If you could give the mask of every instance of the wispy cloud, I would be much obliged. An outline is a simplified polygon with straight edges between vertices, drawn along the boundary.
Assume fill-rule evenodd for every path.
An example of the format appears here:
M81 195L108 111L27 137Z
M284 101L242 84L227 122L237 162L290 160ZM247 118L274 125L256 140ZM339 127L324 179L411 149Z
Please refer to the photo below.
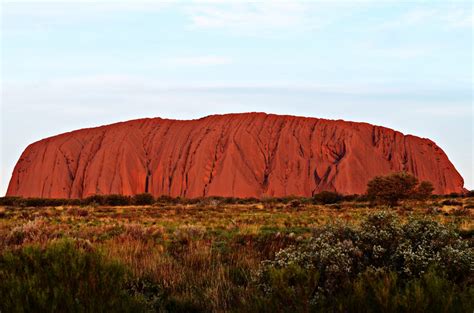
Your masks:
M464 7L452 6L445 6L441 8L432 8L428 6L415 8L391 19L380 25L380 29L387 29L406 28L424 24L425 25L436 25L447 28L453 28L474 27L474 14L471 6Z
M91 76L66 77L29 83L9 81L4 82L5 90L5 103L7 107L14 103L26 103L32 100L32 93L44 100L45 104L61 95L84 94L88 93L119 94L137 94L150 95L151 93L174 92L273 92L277 91L330 93L356 95L383 94L391 95L406 92L406 89L384 86L375 83L367 84L331 84L314 82L280 81L228 81L224 82L210 81L205 82L197 81L183 81L159 80L140 76L122 75L95 75ZM184 64L209 64L208 60L180 59L175 61ZM31 92L25 93L25 89Z
M409 59L422 57L428 53L426 49L419 48L413 47L404 47L406 48L401 47L403 48L383 49L376 49L371 52L375 55L376 55L384 57L402 59Z
M361 45L360 51L366 54L374 57L378 57L392 59L397 59L402 60L411 59L423 57L432 53L433 49L432 47L424 46L413 46L409 45L405 46L381 46L376 44L372 42Z
M413 110L417 113L421 114L434 116L439 117L455 117L459 118L464 117L472 117L473 112L473 108L465 105L464 106L456 105L449 105L451 106L437 107L425 107Z
M232 63L232 59L228 57L220 56L190 56L186 57L174 57L163 60L161 63L166 65L177 66L207 66L224 65Z
M436 97L439 93L446 92L460 93L465 91L467 83L457 89L443 89L438 85L394 85L390 82L381 82L351 83L344 82L329 84L324 82L296 81L277 81L273 80L259 81L218 81L170 80L158 79L150 77L126 75L114 75L101 75L65 77L37 82L3 81L4 93L3 107L14 110L28 104L40 103L45 106L68 103L73 99L79 103L83 100L87 101L101 99L105 96L112 98L128 97L128 99L154 97L158 97L166 93L176 93L182 95L189 93L199 92L224 93L228 94L269 93L287 92L297 94L308 92L323 94L331 94L352 96L356 97L360 96L371 97L375 96L419 98Z
M49 1L41 0L2 0L3 4L11 6L19 5L40 6L48 7L48 9L36 13L40 14L44 14L48 12L59 12L59 10L68 6L81 5L91 5L90 7L95 9L118 10L154 10L168 7L175 4L179 3L179 0L150 1L150 0L141 1L127 0L116 1L104 0L77 0L73 1L65 0L47 0ZM48 5L50 3L55 4L55 9ZM62 4L68 5L63 7Z
M450 27L464 27L469 28L469 27L473 28L474 26L474 13L471 6L471 10L462 10L460 9L449 12L441 17L441 19L447 23Z
M40 33L47 33L70 26L92 24L105 21L116 13L121 13L126 12L130 14L141 12L158 12L173 6L175 0L157 1L159 2L147 1L121 1L115 2L100 0L77 0L73 1L55 0L46 1L42 0L2 0L1 8L2 28L1 37L10 35L14 37L18 35L29 36Z
M310 14L314 5L309 2L299 1L286 2L278 1L271 2L267 1L246 3L228 2L224 5L219 0L211 4L207 3L187 7L185 11L188 15L191 21L192 27L198 29L218 29L238 33L255 34L270 31L295 30L293 29L305 30L318 28L323 24L323 20Z

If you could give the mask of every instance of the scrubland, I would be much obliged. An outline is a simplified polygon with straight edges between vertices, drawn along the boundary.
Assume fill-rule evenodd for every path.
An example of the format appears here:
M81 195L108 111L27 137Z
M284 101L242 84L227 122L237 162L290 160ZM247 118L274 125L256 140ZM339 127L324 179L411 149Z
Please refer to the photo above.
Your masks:
M310 199L271 199L236 202L218 198L201 199L194 201L164 200L148 205L102 205L97 203L50 206L5 205L0 207L0 312L277 312L472 312L474 308L474 221L473 217L474 197L433 197L426 201L407 200L394 207L374 205L364 201L340 200L333 204L316 204Z

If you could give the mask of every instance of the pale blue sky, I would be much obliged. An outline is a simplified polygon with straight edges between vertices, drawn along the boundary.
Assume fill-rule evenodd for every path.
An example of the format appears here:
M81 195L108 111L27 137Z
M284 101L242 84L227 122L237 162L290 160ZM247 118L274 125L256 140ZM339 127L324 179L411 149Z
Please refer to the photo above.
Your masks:
M209 114L254 111L369 122L434 140L446 153L465 179L467 188L474 189L472 79L473 45L473 14L471 1L357 1L348 2L326 1L260 1L251 3L239 1L193 1L137 2L85 1L72 2L7 1L1 3L1 114L0 195L4 194L14 166L21 153L28 144L45 137L76 129L143 117L198 118Z

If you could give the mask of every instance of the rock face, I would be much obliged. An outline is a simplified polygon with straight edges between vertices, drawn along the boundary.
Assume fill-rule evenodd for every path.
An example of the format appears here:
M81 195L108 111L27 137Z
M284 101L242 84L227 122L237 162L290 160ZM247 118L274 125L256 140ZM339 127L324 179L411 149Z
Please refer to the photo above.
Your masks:
M366 191L367 182L375 176L398 171L406 171L412 173L420 179L432 182L436 193L443 194L463 191L463 179L441 149L432 141L370 124L289 116L269 115L262 113L248 113L210 116L196 120L182 121L156 118L135 120L100 127L79 130L44 139L30 145L23 153L15 168L7 192L8 196L64 198L81 198L96 194L120 194L129 195L148 192L156 196L163 195L189 197L212 196L252 197L297 195L308 196L324 190L333 190L346 194L360 194Z

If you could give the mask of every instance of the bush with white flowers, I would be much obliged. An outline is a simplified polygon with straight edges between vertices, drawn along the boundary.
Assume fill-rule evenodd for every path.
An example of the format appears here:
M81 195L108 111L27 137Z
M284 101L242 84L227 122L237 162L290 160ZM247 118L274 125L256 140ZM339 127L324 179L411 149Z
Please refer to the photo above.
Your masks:
M328 226L314 233L314 235L309 241L298 246L292 246L277 253L274 260L263 261L255 278L258 285L267 295L276 294L284 297L296 293L315 305L337 294L344 290L368 271L381 271L385 273L394 273L400 281L420 278L429 271L434 269L452 283L472 285L474 281L474 249L468 241L462 240L453 228L428 219L410 219L403 225L394 213L380 212L368 216L358 228L345 225Z

